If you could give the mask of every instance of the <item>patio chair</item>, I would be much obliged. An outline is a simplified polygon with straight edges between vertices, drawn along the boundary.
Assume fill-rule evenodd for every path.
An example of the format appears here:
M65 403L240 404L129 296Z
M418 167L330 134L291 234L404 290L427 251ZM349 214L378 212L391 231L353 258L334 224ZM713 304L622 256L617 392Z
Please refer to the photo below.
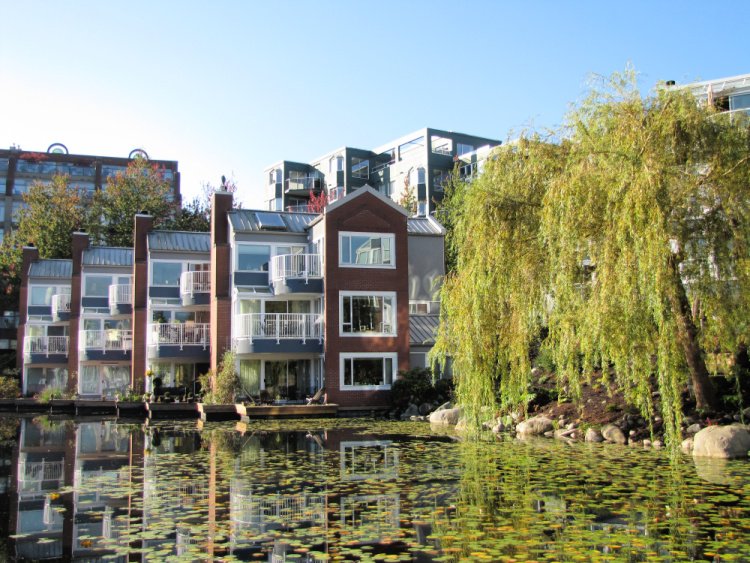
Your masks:
M320 404L325 404L325 386L319 388L313 396L307 397L306 402L307 405Z

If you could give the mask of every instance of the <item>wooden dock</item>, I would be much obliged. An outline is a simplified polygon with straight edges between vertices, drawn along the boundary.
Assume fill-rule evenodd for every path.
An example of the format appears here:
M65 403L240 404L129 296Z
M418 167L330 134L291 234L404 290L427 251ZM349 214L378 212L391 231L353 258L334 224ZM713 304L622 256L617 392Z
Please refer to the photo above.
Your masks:
M337 417L339 408L337 404L316 405L246 405L238 404L236 407L238 414L244 419L288 418L319 417Z

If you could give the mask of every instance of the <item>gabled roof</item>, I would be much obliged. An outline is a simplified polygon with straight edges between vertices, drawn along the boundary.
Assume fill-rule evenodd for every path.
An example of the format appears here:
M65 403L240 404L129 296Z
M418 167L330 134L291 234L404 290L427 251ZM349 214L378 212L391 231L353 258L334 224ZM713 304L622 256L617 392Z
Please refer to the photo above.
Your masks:
M406 210L391 199L385 196L371 187L370 185L366 184L365 185L356 189L342 198L330 204L325 207L325 214L360 197L367 193L374 196L397 211L404 215L408 215Z
M307 213L277 212L273 211L236 209L229 212L228 217L233 230L239 233L264 232L275 232L304 233L311 222L316 218L317 214ZM261 222L258 218L257 213L278 216L284 225L283 229L272 231L267 231L261 228Z
M208 233L177 231L153 231L148 234L148 247L150 251L168 251L185 252L210 253L210 234Z
M434 345L436 332L439 325L439 315L410 315L409 319L410 331L410 345L416 346L423 345Z
M72 278L72 260L68 259L42 259L31 263L29 270L29 277L68 279Z
M82 262L85 265L100 266L133 266L133 251L131 248L115 247L92 247L87 249L83 253Z

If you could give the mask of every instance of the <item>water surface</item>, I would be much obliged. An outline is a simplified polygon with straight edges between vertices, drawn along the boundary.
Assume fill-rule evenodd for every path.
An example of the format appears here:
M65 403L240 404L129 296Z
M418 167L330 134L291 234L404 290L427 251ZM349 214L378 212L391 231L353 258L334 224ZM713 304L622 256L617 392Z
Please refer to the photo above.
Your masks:
M0 501L2 536L8 538L0 548L10 560L142 561L300 561L359 560L382 561L750 561L750 461L694 463L689 456L671 464L666 452L650 452L612 445L570 444L548 440L521 442L515 440L464 442L421 423L362 420L267 421L245 423L127 423L113 420L69 421L41 417L0 420L0 436L6 439L0 462L2 492Z

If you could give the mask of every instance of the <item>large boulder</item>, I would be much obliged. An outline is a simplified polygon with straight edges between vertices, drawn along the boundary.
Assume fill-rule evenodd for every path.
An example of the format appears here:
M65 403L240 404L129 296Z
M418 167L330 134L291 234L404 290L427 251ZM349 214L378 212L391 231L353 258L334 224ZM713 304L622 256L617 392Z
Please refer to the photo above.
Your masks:
M613 424L606 424L601 430L602 437L608 442L610 442L624 445L627 443L627 439L623 432L620 428Z
M750 450L750 433L744 428L740 426L710 426L701 430L694 435L693 444L693 455L699 457L728 458L740 458L747 457Z
M522 436L538 436L543 435L547 432L552 431L554 428L552 420L544 416L536 416L519 423L516 428L517 435Z
M429 415L429 422L433 424L446 425L456 425L461 418L462 410L459 406L455 408L442 408L435 411Z
M586 442L594 443L598 443L603 441L604 439L600 431L594 428L590 427L586 430L585 439Z

